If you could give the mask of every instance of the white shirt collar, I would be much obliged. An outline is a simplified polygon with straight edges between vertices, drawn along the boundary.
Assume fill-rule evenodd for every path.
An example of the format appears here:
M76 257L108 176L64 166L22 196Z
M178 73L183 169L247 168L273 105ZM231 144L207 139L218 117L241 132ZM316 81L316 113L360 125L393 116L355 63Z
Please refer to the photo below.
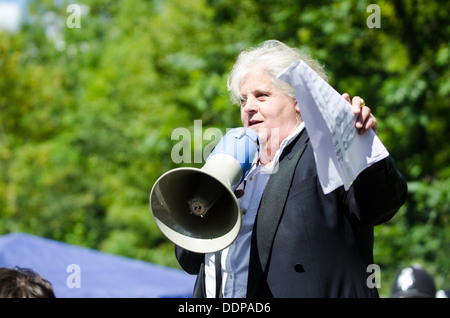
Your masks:
M269 174L276 173L278 169L279 159L281 155L284 150L301 132L304 128L305 126L304 122L301 122L297 128L295 129L293 133L284 139L281 143L280 147L276 152L273 160L271 166L268 167L261 165L261 173L265 174Z

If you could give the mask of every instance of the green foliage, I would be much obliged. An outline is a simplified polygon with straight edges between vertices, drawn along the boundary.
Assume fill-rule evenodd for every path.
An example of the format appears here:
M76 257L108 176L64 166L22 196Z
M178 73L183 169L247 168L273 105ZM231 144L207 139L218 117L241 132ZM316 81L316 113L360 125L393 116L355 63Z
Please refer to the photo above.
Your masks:
M401 268L417 263L427 270L434 277L437 288L447 288L450 269L450 244L447 244L450 240L450 192L450 180L414 181L408 183L408 200L393 220L382 226L377 227L375 232L377 240L375 246L376 261L382 269L382 275L381 294L389 295L391 284L397 271Z
M176 141L171 140L171 132L178 127L187 127L192 133L194 120L202 120L203 129L216 126L222 130L240 125L238 109L230 103L226 89L227 76L238 53L265 40L275 38L308 51L326 66L332 85L342 92L363 96L377 117L380 137L396 160L398 167L408 180L409 190L407 202L394 219L376 229L375 260L382 268L382 295L387 297L394 274L403 266L420 263L435 276L438 288L449 288L449 258L450 146L448 139L450 108L450 28L447 15L450 8L448 1L379 1L382 28L368 28L366 21L370 14L365 8L373 1L363 0L321 1L179 0L155 1L137 0L86 0L82 2L81 28L67 28L66 23L68 1L30 1L29 12L21 30L14 33L0 32L0 234L22 231L170 266L178 266L173 254L173 246L158 230L149 210L148 197L154 181L164 172L175 167L169 155Z

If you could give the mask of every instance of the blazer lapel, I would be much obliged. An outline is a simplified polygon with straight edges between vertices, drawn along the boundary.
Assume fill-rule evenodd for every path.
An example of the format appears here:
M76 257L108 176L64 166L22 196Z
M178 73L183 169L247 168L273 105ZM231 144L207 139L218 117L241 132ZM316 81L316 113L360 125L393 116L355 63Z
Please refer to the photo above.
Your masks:
M257 249L251 252L252 257L256 257L260 260L251 259L250 263L254 265L260 264L260 268L250 268L250 271L255 270L258 275L251 274L252 279L261 280L254 276L261 276L265 271L271 251L273 240L281 218L297 164L307 145L308 136L305 130L285 149L279 163L278 171L270 177L263 194L258 212L253 235L252 249ZM255 283L257 289L258 283L249 281L249 285Z

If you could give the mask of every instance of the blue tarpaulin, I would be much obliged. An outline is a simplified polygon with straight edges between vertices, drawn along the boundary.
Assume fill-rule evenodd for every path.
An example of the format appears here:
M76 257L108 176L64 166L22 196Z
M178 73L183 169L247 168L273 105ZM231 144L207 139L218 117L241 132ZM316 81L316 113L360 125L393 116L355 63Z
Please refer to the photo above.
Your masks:
M106 253L57 241L22 233L11 233L0 237L0 267L12 268L16 266L32 269L52 283L57 298L110 298L114 297L129 298L192 297L192 293L195 277L177 269L160 266L142 261Z

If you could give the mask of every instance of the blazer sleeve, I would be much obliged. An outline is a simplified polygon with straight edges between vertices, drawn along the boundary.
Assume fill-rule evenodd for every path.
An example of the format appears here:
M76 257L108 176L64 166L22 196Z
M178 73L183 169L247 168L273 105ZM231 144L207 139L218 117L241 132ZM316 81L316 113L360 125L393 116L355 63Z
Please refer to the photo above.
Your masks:
M201 264L205 262L204 261L205 254L203 254L192 252L175 245L175 254L178 261L180 265L187 273L192 274L198 274L200 270L201 266Z
M390 156L384 159L363 171L355 180L350 190L352 190L352 200L358 207L352 211L357 211L357 217L363 222L374 226L385 222L391 219L404 203L406 199L407 189L407 184L405 179L401 173L397 170L394 159Z

